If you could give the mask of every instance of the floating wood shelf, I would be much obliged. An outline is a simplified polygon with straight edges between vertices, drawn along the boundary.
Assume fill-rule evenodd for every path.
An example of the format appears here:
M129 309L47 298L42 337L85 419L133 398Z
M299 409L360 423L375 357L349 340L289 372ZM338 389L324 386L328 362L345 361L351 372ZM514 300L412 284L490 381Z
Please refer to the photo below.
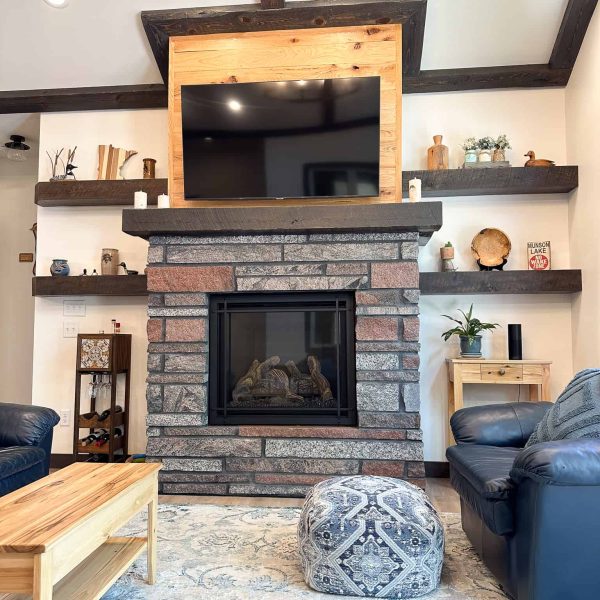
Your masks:
M146 275L89 276L45 277L32 277L32 296L84 296L88 295L101 296L144 296L148 295Z
M540 194L567 193L578 187L578 166L559 166L547 168L532 168L518 167L455 169L432 171L423 170L419 171L403 171L402 189L404 198L408 196L408 180L415 178L422 179L422 197L433 197L528 194Z
M491 294L568 294L582 291L582 277L581 270L572 270L526 271L497 271L481 272L477 271L448 273L438 272L420 272L420 290L423 295Z
M39 182L35 189L35 204L45 207L86 206L133 206L134 192L139 191L145 191L148 195L148 205L157 205L158 194L168 194L168 179L132 179L130 180L84 180L49 182Z

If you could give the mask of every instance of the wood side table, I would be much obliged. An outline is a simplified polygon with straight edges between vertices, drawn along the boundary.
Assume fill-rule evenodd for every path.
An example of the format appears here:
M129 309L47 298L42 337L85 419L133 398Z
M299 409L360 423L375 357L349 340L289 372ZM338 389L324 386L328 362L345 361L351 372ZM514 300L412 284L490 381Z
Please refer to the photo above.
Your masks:
M463 385L468 383L527 385L529 386L531 401L550 401L550 393L549 382L551 361L533 360L497 360L456 358L458 359L447 359L449 388L448 403L448 418L449 444L453 438L450 426L450 419L453 414L464 406L463 393Z

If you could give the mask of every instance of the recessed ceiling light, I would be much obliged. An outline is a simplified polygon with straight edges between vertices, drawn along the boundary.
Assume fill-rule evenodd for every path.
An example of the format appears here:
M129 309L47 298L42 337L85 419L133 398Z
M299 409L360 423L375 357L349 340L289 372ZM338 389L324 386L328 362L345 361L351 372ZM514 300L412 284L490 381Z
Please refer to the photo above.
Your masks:
M233 111L237 112L241 110L242 106L240 102L236 100L230 100L227 104L229 108Z
M306 85L307 85L307 81L303 80L298 80L297 83L298 86L302 87Z
M69 2L69 0L44 0L45 3L52 7L57 8L63 8L67 6Z

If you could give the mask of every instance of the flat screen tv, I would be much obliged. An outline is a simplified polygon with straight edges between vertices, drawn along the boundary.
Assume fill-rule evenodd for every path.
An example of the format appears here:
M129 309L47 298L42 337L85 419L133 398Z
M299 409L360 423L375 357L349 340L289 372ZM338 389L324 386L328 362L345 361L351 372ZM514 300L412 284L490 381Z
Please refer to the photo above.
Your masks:
M368 197L379 196L380 114L380 77L352 77L352 78L182 86L182 110L184 189L186 199L262 199L291 198Z

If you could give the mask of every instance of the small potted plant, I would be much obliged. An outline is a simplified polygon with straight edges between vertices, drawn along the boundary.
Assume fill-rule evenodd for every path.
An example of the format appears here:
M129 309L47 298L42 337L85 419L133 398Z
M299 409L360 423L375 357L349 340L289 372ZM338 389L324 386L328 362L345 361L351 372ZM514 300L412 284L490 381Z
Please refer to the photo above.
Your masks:
M495 141L495 145L493 153L493 161L498 162L505 161L505 151L512 148L506 134L501 134Z
M486 135L486 137L479 139L477 143L479 148L478 158L478 162L491 162L491 155L492 151L495 147L496 141L492 138Z
M471 137L466 139L462 145L462 149L465 151L465 156L464 163L473 163L477 162L477 155L478 147L477 140L473 137Z
M457 270L453 263L453 261L455 254L455 250L451 242L449 240L444 246L440 248L440 252L442 263L442 272L453 272Z
M460 349L462 357L473 358L477 358L481 357L481 331L493 330L500 325L496 323L483 323L478 319L473 317L473 303L467 313L459 309L463 317L462 321L448 315L441 315L455 322L459 325L443 333L441 337L447 342L453 335L458 335L460 339Z

